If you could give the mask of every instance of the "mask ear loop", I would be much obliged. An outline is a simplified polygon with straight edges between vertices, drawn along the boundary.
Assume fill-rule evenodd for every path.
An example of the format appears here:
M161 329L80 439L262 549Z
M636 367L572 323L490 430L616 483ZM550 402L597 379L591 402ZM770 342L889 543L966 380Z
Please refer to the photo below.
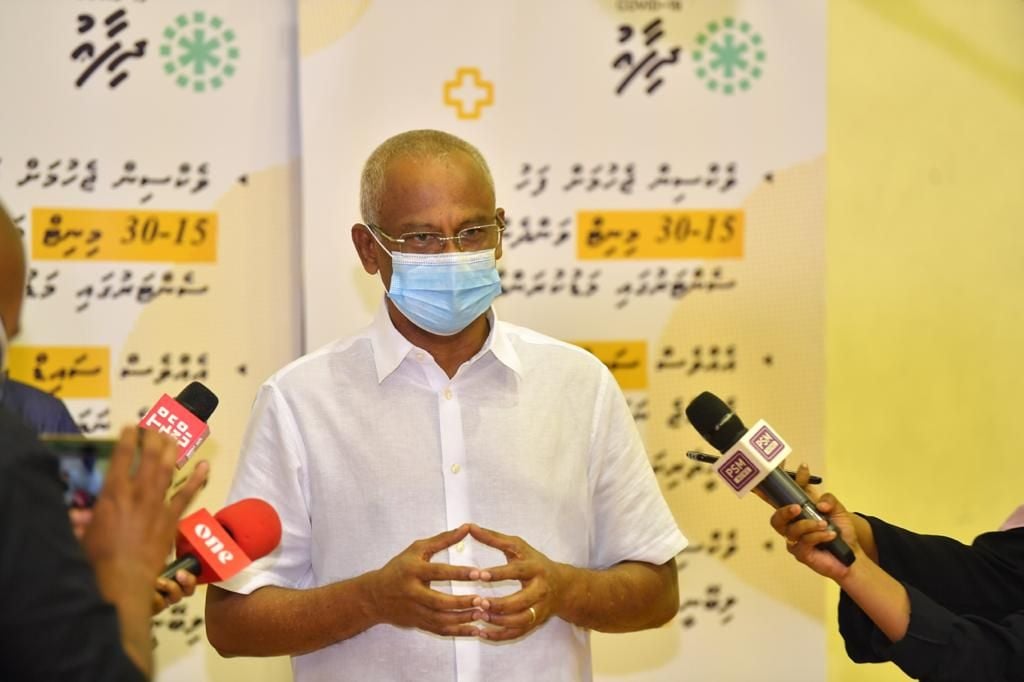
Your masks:
M377 235L373 228L371 228L368 224L360 223L368 232L371 236L381 248L383 250L392 258L392 253L383 243Z
M9 343L2 316L0 316L0 400L2 400L7 377L7 359Z

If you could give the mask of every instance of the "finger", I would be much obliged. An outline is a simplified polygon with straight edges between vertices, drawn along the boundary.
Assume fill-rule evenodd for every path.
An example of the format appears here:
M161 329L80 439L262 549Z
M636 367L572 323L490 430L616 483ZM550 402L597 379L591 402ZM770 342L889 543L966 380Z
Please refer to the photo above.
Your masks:
M445 626L438 628L435 633L443 636L462 637L478 637L480 629L477 625L466 624L464 625L457 625Z
M525 614L527 620L531 619L527 610L532 606L536 607L547 595L546 589L537 584L531 584L523 589L504 597L490 598L487 610L489 614L502 616L516 614Z
M488 622L494 625L507 628L514 628L525 631L531 628L540 620L536 614L537 610L535 606L533 614L527 608L527 610L504 614L497 614L492 611L489 614Z
M151 613L155 615L161 612L169 605L162 594L160 592L154 591L151 603Z
M421 587L413 592L410 596L417 605L435 612L461 611L474 609L478 595L453 595L425 587Z
M469 534L475 539L485 544L501 551L509 557L523 558L523 541L518 538L500 533L492 530L483 528L475 524L470 524Z
M823 520L809 519L801 519L791 523L786 530L785 536L791 543L799 541L806 534L823 531L827 526L827 522Z
M482 614L479 610L473 609L454 611L437 611L418 605L412 605L416 613L417 628L443 635L458 636L475 636L478 626L471 624L480 619Z
M76 539L81 540L92 518L92 509L81 509L73 508L69 510L69 517L72 525L72 529Z
M810 481L810 473L808 465L805 463L801 463L798 467L796 472L795 479L796 483L802 488L806 490Z
M175 575L175 582L179 585L184 596L193 596L197 583L197 576L186 570L180 568Z
M140 486L141 492L146 495L164 497L173 477L174 466L177 455L177 444L159 432L142 430L141 451L135 477Z
M478 620L482 620L487 615L478 609L472 609L445 611L437 611L426 609L423 616L430 622L431 626L439 629L444 627L457 626L472 623Z
M512 627L506 628L481 628L478 635L481 639L485 639L489 641L506 641L516 639L523 636L527 631L524 629Z
M130 472L136 453L138 440L136 428L128 426L123 428L109 462L106 474L104 487L115 487L130 479Z
M835 539L836 533L828 529L805 534L793 545L788 548L791 553L807 553L813 551L818 551L817 546Z
M169 505L170 511L175 519L179 518L183 514L184 510L196 495L205 485L207 481L209 472L209 463L206 461L200 461L190 475L187 480L172 497Z
M771 525L776 532L784 536L787 534L787 526L800 514L801 510L799 505L793 504L779 508L772 516L770 520Z
M156 581L156 591L162 595L166 605L172 605L178 603L183 599L184 595L182 588L176 581L160 577Z
M836 511L845 511L845 509L836 497L831 493L824 493L819 500L819 509L821 509L824 504L829 513Z
M505 580L513 580L524 582L535 578L539 573L539 564L532 561L517 561L517 562L506 564L485 569L481 572L490 574L489 582L495 582Z
M419 555L426 560L443 550L455 544L465 538L469 531L469 524L463 524L462 526L413 543Z
M437 562L425 562L413 569L413 573L420 581L427 582L460 581L469 581L478 579L480 571L477 567L454 565Z

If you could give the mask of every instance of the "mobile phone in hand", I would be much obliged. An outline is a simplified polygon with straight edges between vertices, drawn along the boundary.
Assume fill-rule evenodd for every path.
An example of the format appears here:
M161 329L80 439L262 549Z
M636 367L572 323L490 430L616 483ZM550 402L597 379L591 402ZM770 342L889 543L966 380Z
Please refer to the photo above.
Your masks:
M65 488L64 497L67 507L75 509L88 509L92 507L102 487L111 456L117 444L117 440L106 438L100 439L88 438L77 435L55 434L42 434L39 439L58 457L59 475Z

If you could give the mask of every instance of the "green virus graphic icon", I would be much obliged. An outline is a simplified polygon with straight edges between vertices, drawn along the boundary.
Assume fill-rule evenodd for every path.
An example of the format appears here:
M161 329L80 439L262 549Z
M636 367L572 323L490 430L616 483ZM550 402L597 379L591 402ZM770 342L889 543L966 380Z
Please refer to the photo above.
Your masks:
M197 11L190 14L179 15L171 25L164 29L159 52L164 61L163 69L181 88L190 88L195 92L204 92L210 89L216 90L222 87L227 79L234 75L239 54L235 33L225 27L221 17L208 17L205 12Z
M738 22L730 17L718 22L710 22L696 38L696 47L692 52L696 68L696 74L706 85L709 90L732 96L737 90L747 91L762 74L762 68L765 58L761 35L752 32L749 22Z

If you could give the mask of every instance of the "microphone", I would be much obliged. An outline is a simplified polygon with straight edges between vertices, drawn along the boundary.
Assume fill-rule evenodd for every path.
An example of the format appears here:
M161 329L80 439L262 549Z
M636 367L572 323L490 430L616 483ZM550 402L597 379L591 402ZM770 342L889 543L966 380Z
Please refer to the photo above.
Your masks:
M195 381L187 385L174 399L165 393L142 419L139 423L140 428L157 431L171 436L178 442L179 450L175 465L180 469L208 436L210 432L207 421L219 403L217 396L200 382Z
M183 569L198 576L197 583L202 584L227 580L258 559L271 552L280 542L282 529L278 514L270 504L260 498L245 498L225 507L214 516L203 508L182 519L179 524L176 545L176 560L167 566L160 577L173 580L177 571Z
M720 399L709 392L703 392L688 405L685 411L688 419L704 439L723 454L713 468L740 498L755 487L776 507L797 504L802 508L798 518L827 521L828 529L836 532L836 538L822 545L845 565L850 566L855 560L853 552L841 537L839 531L829 519L820 513L802 488L778 466L792 450L763 419L748 430L737 415Z

